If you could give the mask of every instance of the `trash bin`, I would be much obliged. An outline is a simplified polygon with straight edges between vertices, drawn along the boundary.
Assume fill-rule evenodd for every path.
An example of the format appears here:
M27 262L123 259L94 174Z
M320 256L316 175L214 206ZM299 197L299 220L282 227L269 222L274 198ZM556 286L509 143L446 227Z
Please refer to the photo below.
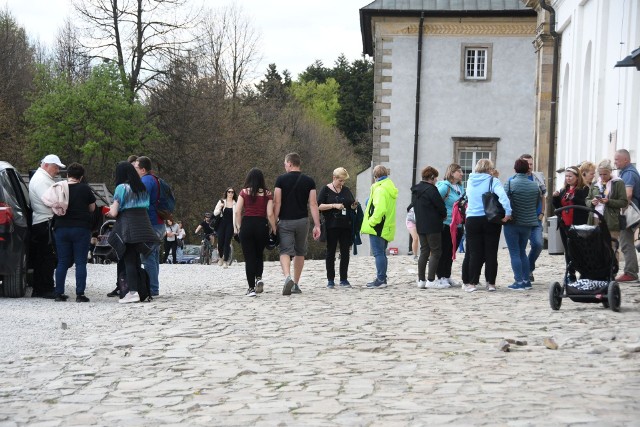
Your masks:
M548 253L551 255L559 255L564 254L564 249L561 238L559 229L557 228L558 222L558 216L553 216L548 218L547 225L547 233Z

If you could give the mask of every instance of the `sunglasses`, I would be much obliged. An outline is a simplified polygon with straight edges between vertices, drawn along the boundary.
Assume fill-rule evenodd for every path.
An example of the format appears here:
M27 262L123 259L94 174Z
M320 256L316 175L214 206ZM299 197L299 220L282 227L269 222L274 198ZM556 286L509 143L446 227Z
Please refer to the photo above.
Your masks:
M235 191L233 190L227 190L227 193L235 193Z

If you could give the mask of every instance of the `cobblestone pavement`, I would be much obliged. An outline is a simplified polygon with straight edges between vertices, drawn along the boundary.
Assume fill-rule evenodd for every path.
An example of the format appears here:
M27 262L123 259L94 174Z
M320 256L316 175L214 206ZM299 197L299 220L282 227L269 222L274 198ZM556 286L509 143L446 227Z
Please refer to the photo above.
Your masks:
M533 291L514 292L505 288L511 281L507 250L500 250L500 269L497 292L464 293L461 289L418 290L415 285L417 266L409 256L390 257L390 287L371 291L362 286L374 276L373 258L359 256L351 260L351 289L325 289L324 261L307 261L299 295L281 296L282 276L277 263L266 263L265 293L255 298L245 297L244 264L235 264L228 268L195 265L161 266L161 297L147 304L119 305L105 294L113 288L116 266L89 265L88 304L27 298L15 300L1 299L0 378L0 426L145 425L373 426L468 425L582 425L603 426L640 425L640 287L636 284L622 284L622 310L618 314L599 305L564 301L560 311L551 311L548 300L548 283L562 277L564 257L541 255ZM498 350L504 337L527 341L527 345L511 345L510 353ZM542 342L552 337L560 348L550 351ZM460 269L461 258L454 264L454 272Z

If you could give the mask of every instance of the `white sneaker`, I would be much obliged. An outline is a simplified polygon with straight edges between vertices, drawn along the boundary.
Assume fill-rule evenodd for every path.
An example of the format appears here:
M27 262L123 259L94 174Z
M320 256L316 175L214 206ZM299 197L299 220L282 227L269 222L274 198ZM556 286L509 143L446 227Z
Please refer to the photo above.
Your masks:
M417 281L417 285L419 289L425 289L427 282L418 279Z
M431 281L427 280L426 283L426 288L431 289L436 289L438 288L438 284L437 280Z
M451 287L455 287L459 286L459 283L455 280L449 277L445 278L443 278L444 281L445 279L450 286Z
M477 291L477 290L476 286L472 285L463 285L462 288L465 292L471 293Z
M256 281L255 288L255 292L257 293L261 293L263 292L264 284L263 280L260 278L259 277Z
M224 262L223 258L219 258L218 260L218 264L219 266L223 266Z
M225 269L229 267L229 263L225 261L223 263L223 268Z
M442 279L437 279L435 282L435 287L438 289L443 289L451 287L449 283L446 278L440 278Z
M128 292L124 297L119 300L119 303L123 304L128 303L133 303L140 302L140 298L138 292Z

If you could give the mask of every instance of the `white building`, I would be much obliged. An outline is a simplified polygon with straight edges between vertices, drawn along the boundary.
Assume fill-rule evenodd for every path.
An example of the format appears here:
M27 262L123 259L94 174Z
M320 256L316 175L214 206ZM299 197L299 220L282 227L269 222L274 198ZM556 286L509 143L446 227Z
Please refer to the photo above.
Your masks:
M405 210L411 199L410 186L420 180L420 172L427 165L436 166L442 179L449 163L459 163L468 175L479 158L492 158L503 179L513 173L513 163L522 153L534 153L534 133L536 98L536 53L532 45L536 32L536 12L518 0L485 1L467 0L376 0L360 10L364 52L374 58L375 81L372 166L383 164L391 169L391 178L400 190L397 206L396 237L388 246L398 248L401 255L409 251L409 235L405 226ZM357 184L358 196L363 202L369 193L371 168L359 174ZM361 253L368 253L366 246Z

